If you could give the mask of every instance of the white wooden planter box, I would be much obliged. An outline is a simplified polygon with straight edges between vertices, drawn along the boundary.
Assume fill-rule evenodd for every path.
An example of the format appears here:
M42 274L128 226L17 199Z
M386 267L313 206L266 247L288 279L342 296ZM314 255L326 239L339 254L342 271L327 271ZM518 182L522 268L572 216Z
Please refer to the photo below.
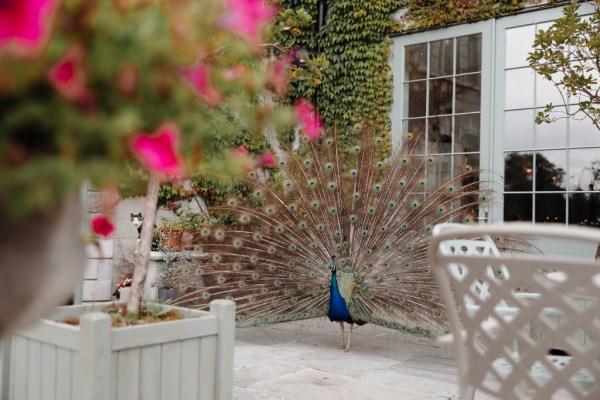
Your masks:
M68 306L58 308L51 318L42 320L34 328L17 333L2 342L0 349L0 394L2 400L141 400L173 400L177 399L228 400L232 397L233 354L235 327L235 307L232 301L216 300L211 303L209 312L172 307L181 311L187 319L112 329L109 315L96 312L106 304ZM80 316L80 327L54 322L68 316Z

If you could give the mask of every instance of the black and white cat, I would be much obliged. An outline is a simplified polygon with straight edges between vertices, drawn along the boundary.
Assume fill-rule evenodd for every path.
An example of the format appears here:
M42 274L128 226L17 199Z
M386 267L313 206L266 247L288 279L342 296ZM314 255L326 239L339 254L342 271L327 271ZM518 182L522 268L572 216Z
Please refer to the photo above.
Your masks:
M140 240L143 223L143 217L141 212L137 214L130 213L130 216L131 222L136 228L138 232L138 247ZM158 251L160 250L158 240L159 239L153 236L152 244L151 249L153 251Z

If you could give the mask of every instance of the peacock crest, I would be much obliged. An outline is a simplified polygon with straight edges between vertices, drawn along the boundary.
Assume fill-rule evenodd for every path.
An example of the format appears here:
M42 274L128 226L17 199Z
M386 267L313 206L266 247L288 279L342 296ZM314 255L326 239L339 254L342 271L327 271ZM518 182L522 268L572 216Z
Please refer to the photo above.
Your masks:
M232 198L212 211L229 214L234 222L230 225L203 227L199 234L197 248L202 256L195 261L181 262L177 273L181 289L188 291L173 303L203 309L214 298L234 299L237 305L237 322L239 326L259 325L329 315L332 277L353 321L369 322L388 327L426 335L434 334L447 328L443 307L435 280L426 261L426 253L433 225L444 222L472 223L481 203L490 202L490 194L480 191L479 171L468 165L457 166L453 171L444 171L433 156L421 153L418 135L405 134L400 148L385 159L380 156L385 140L371 130L356 126L357 145L345 146L335 132L317 142L306 141L300 153L287 150L284 158L278 159L273 179L261 180L258 171L251 171L242 179L252 190L246 198ZM335 255L335 274L327 267L332 260Z

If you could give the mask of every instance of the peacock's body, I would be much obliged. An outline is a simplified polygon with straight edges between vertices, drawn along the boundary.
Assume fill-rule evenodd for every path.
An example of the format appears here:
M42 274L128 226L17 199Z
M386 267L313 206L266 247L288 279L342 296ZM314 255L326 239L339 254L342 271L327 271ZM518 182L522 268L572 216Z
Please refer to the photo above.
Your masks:
M352 323L370 322L392 328L428 335L446 329L442 303L433 277L426 263L426 252L432 226L447 221L472 221L480 203L489 200L489 196L480 193L477 172L466 164L442 177L441 167L431 155L418 154L421 142L410 134L405 135L402 147L385 161L377 158L383 139L357 128L361 144L346 150L335 137L322 139L321 143L306 142L306 158L287 151L285 159L278 160L280 175L267 181L260 180L252 170L245 181L254 188L253 194L244 200L230 199L226 205L214 209L236 215L237 224L219 227L210 226L201 229L199 246L206 256L198 265L182 264L180 277L188 293L174 302L190 307L204 307L214 298L229 298L236 301L238 326L258 325L328 315L331 320Z

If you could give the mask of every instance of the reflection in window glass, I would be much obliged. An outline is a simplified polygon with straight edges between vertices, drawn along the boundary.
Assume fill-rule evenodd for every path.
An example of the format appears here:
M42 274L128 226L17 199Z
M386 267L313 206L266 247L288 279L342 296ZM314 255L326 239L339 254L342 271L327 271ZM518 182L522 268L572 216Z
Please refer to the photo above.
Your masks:
M455 116L455 152L479 152L480 148L479 131L480 133L480 115L478 114L468 114Z
M569 195L569 223L574 224L595 227L600 227L600 194L594 193L577 193Z
M551 194L536 194L535 199L535 221L539 223L562 223L566 222L566 194L553 193Z
M505 191L509 192L514 191L532 191L533 187L533 154L529 152L514 152L505 154L505 172L504 176L505 182Z
M451 114L452 112L452 96L453 92L452 85L452 78L442 78L438 79L433 79L429 81L429 115L434 116L434 115Z
M406 133L410 132L414 134L415 146L415 150L417 153L421 153L425 151L425 118L418 118L420 119L403 120L403 132Z
M536 152L535 167L535 174L536 182L535 186L537 191L560 191L566 189L566 154L564 150L556 150L552 151L546 151Z
M456 39L457 53L457 57L456 74L468 73L481 71L481 35L477 34L478 35L472 35L461 37Z
M561 118L553 122L536 125L536 148L553 148L559 147L563 148L566 146L567 130L567 119ZM551 113L552 118L556 113ZM539 108L536 112L541 111Z
M533 194L504 194L504 221L531 221L533 216Z
M405 75L409 81L410 80L425 79L427 76L427 48L425 43L405 47Z
M569 119L570 145L574 147L585 146L600 146L600 133L596 127L593 124L590 119L586 118L579 119L580 115L577 119ZM600 152L600 148L595 151Z
M534 87L534 72L529 68L521 68L523 69L509 70L505 71L505 109L512 109L529 108L533 105Z
M446 116L444 117L437 117L429 118L429 139L431 151L435 153L450 153L452 150L452 116Z
M535 25L530 25L521 27L506 29L506 50L505 54L506 58L506 68L511 68L527 66L528 65L527 60L528 54L532 49L535 36Z
M430 43L431 48L430 51L431 56L430 57L430 77L451 76L453 72L453 39L447 39L445 40L435 41Z
M475 112L480 111L481 99L481 74L470 74L456 77L456 113Z
M435 187L440 185L448 181L451 177L451 156L445 156L439 155L435 157L434 165L428 166L427 174L427 178L429 185Z
M420 117L426 115L426 98L425 94L426 90L426 81L419 81L405 84L404 87L404 107L406 108L404 114L408 117Z
M534 117L532 110L519 110L515 111L509 111L505 112L505 132L504 136L505 142L505 150L524 150L533 148L533 139Z
M536 101L535 105L538 107L544 107L548 104L551 103L556 106L565 104L567 96L559 87L555 86L553 82L545 79L545 78L537 74L536 79ZM557 80L563 79L560 77L565 75L554 74L553 79Z
M575 191L600 191L600 149L596 148L592 148L588 149L574 149L569 151L569 189Z

